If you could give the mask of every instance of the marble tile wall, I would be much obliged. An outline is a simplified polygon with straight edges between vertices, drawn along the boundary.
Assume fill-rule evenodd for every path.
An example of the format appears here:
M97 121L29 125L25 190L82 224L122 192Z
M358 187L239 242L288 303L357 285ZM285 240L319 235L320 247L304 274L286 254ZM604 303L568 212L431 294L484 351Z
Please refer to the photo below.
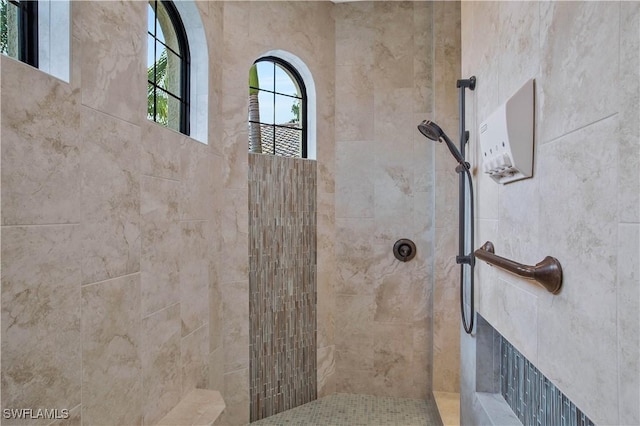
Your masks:
M249 153L249 222L250 250L249 254L250 274L249 278L250 396L251 421L256 421L317 399L317 311L316 307L317 289L316 246L317 232L316 161Z
M534 178L502 187L476 172L478 245L489 239L496 244L496 253L533 265L549 254L559 259L563 266L564 282L562 292L555 297L527 282L480 263L477 272L477 311L597 424L639 424L640 412L637 402L640 385L639 300L638 262L640 247L638 238L640 178L636 169L640 161L639 98L640 5L632 2L598 2L544 3L464 2L462 6L462 74L476 74L479 83L467 110L474 128L527 79L536 78L536 120ZM462 388L462 421L472 421L475 386L475 338L462 337L464 350ZM478 168L477 131L472 131L473 165Z
M222 185L221 242L224 249L224 266L220 271L220 294L222 298L222 354L215 354L223 360L222 382L226 408L217 424L247 424L249 418L249 273L248 190L247 75L251 64L262 55L275 49L284 50L296 56L306 64L312 75L316 91L317 121L317 248L317 372L318 394L323 396L335 390L334 338L335 223L334 212L334 92L335 54L333 6L331 2L235 2L223 2L222 21L224 29L224 43L220 46L222 73L221 79L220 152L224 161L221 172Z
M433 337L433 390L444 392L459 392L460 350L459 342L460 322L459 302L460 268L455 261L458 250L458 175L455 171L456 162L442 144L424 141L435 146L435 158L434 185L435 189L434 238ZM438 41L433 47L434 73L434 108L432 118L455 141L459 140L457 79L471 77L460 73L460 32L451 29L460 27L460 2L434 2L433 7L433 38Z
M447 83L455 85L456 67L452 52L457 52L455 31L444 31L456 23L457 4L421 2L351 2L336 5L336 242L337 270L335 294L335 362L337 391L417 398L426 398L432 390L432 365L438 362L440 383L451 383L456 387L457 354L442 352L457 350L458 330L438 332L439 359L434 359L434 315L440 315L442 327L447 316L455 317L456 301L442 296L436 309L434 296L444 294L448 276L437 278L434 266L441 250L446 257L446 237L440 245L436 240L437 203L448 203L448 199L439 199L434 187L438 162L434 144L424 138L415 127L424 118L445 120L445 124L455 122L455 94L440 92ZM406 264L394 259L391 247L398 238L410 238L417 244L417 257ZM447 23L436 24L436 18L446 19Z
M67 409L76 424L155 424L192 388L216 385L216 368L209 370L209 363L219 355L222 301L218 289L222 187L220 131L211 132L208 146L147 121L144 102L146 2L72 2L72 73L69 85L21 63L1 56L2 132L2 408ZM219 115L220 65L211 58L212 80L219 85L211 90L210 114ZM202 16L214 21L222 16L217 6L201 2ZM210 43L222 37L221 27L206 25ZM46 420L16 422L46 424Z

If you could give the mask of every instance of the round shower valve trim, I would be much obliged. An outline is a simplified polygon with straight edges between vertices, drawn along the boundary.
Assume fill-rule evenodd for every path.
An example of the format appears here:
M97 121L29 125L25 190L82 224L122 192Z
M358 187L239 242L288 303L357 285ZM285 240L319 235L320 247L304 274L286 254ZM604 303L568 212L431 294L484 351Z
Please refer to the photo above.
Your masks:
M400 239L394 244L393 251L395 257L399 260L403 262L407 262L415 257L417 251L416 246L414 242L408 239Z

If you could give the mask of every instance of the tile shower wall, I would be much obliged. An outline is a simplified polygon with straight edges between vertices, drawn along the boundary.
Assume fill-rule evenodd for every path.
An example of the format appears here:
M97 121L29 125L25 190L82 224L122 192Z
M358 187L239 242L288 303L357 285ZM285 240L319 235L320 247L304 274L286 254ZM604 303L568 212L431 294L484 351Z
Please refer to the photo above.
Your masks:
M501 187L478 172L475 176L477 192L476 216L478 245L493 240L497 254L533 265L547 255L557 257L563 266L564 282L562 292L555 297L537 286L484 264L477 265L477 308L484 318L547 377L596 424L640 424L640 335L639 240L640 220L640 131L637 119L640 113L640 3L628 2L462 2L462 74L476 74L479 84L467 104L474 168L479 168L477 126L528 78L536 78L534 178ZM462 423L474 423L476 378L485 374L475 362L476 339L463 336Z
M1 98L2 180L2 408L69 409L73 424L154 424L192 388L208 386L209 361L218 347L217 306L218 247L222 190L220 136L211 131L208 146L147 121L145 102L146 2L71 2L72 24L72 72L70 85L2 55ZM212 56L209 68L212 76L209 110L211 117L219 116L219 65ZM199 5L203 22L214 21L221 11L216 4L202 1ZM220 38L222 29L206 25L210 45ZM42 424L41 420L21 422Z
M335 228L334 203L334 71L334 37L333 2L268 1L260 2L229 1L225 2L205 2L211 4L224 4L221 25L224 29L224 41L215 45L222 70L222 106L221 119L217 130L222 136L222 148L223 212L221 216L222 243L227 254L220 278L221 318L224 325L221 331L222 346L219 357L217 381L221 384L227 408L217 423L232 425L245 424L250 421L249 320L249 239L248 188L247 77L250 66L259 57L275 49L282 49L295 55L305 63L313 76L316 96L317 194L317 384L319 396L335 390L334 334Z
M316 351L316 281L316 217L317 165L316 161L249 153L249 298L250 372L250 400L251 422L312 401L317 398Z
M455 256L455 247L450 241L456 235L447 231L446 213L454 207L444 205L453 201L446 191L435 193L434 186L437 163L435 149L415 128L426 117L441 120L448 131L455 124L456 31L443 31L454 27L459 7L455 2L365 2L338 3L335 8L336 34L336 247L337 265L335 311L336 391L392 396L422 398L430 394L433 379L437 376L439 384L449 384L457 390L458 331L455 300L449 288L454 275L450 270L435 277L439 262L448 265ZM400 238L411 238L417 245L417 257L407 263L397 262L392 253L393 243ZM433 321L443 328L434 336ZM436 214L435 198L443 210ZM432 376L432 367L436 363L439 371ZM448 326L449 318L453 318L453 327ZM439 89L449 84L453 89ZM434 228L439 222L441 233ZM434 92L440 96L436 102Z
M433 391L459 392L460 372L460 352L459 341L460 325L459 302L459 266L455 262L458 238L458 208L457 204L458 184L458 174L454 171L457 164L448 151L440 144L435 144L435 167L434 178L435 198L434 247L433 332ZM433 47L434 75L433 118L454 141L458 139L458 107L456 83L457 79L470 76L460 74L460 32L451 28L460 28L460 2L434 2L433 7L433 39L437 41ZM424 140L428 145L433 142Z

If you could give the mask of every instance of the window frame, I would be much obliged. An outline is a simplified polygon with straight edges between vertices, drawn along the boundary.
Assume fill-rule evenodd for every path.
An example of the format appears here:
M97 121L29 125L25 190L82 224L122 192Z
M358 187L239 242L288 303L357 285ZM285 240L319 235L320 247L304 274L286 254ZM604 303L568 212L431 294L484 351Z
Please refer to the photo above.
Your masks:
M305 83L301 75L295 67L285 60L276 56L262 56L253 63L267 62L274 63L274 75L276 65L280 66L288 72L300 90L301 112L300 122L301 138L301 153L300 157L290 157L294 158L308 159L307 138L307 111L308 97ZM286 126L275 123L264 123L263 121L256 123L260 125L272 126L273 130L273 151L275 156L276 148L276 128L291 128L290 126ZM274 91L264 89L257 87L250 86L250 88L263 92L291 97L293 96L280 92L278 92L274 86ZM274 109L275 107L275 95L274 97ZM256 122L249 121L251 124Z
M14 6L17 10L18 16L17 25L18 45L17 60L32 66L38 68L38 0L6 0L7 7Z
M191 89L190 84L191 76L190 53L187 34L180 14L173 1L169 0L150 0L154 2L154 18L157 14L157 4L161 3L166 10L176 35L177 41L181 52L179 54L157 38L157 32L158 18L154 19L154 29L155 34L151 34L148 30L146 34L154 39L153 50L154 48L154 81L152 82L147 79L148 84L153 85L154 110L153 119L148 119L159 124L156 118L156 112L157 98L156 91L159 89L165 92L171 97L171 94L157 85L156 64L158 58L156 48L158 42L165 46L169 50L181 58L180 71L180 99L179 97L180 107L179 132L190 136L190 94Z

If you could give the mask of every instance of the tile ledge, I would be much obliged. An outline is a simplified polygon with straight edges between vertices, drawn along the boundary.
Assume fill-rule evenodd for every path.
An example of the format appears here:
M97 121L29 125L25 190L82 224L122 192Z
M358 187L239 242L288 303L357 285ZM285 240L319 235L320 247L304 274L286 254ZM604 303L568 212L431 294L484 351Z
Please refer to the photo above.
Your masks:
M504 399L500 393L494 393L476 392L477 401L485 413L488 419L490 419L492 425L523 425Z
M460 394L458 393L434 391L432 393L436 403L442 424L445 426L460 426Z
M212 425L215 421L225 409L225 403L219 391L204 389L195 389L188 394L163 418L156 424L160 426L197 426Z

